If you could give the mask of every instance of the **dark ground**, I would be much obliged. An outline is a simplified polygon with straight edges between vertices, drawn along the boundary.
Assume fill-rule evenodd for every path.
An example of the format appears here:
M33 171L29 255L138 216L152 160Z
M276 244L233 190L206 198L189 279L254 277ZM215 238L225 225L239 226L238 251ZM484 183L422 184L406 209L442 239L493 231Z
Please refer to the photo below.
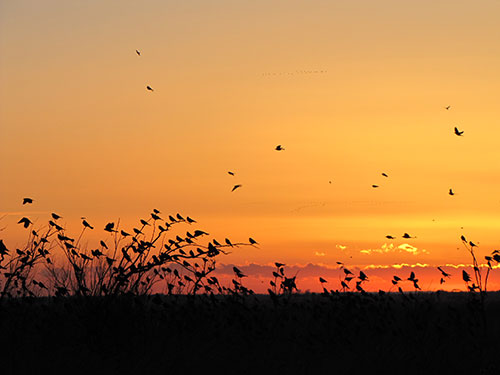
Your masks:
M292 295L288 302L285 297L276 304L267 296L219 296L212 299L207 296L158 296L154 297L15 299L2 302L0 306L0 359L2 374L38 374L46 371L50 374L177 374L211 373L222 374L362 374L500 374L500 293L488 293L483 308L476 294L439 292L401 295L393 294L380 295L340 294L325 296L320 294Z

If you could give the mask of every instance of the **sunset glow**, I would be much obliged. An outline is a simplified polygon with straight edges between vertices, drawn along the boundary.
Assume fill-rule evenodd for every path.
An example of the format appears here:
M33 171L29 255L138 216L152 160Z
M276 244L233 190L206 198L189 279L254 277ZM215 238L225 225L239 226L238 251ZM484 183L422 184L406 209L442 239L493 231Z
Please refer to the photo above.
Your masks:
M52 212L60 214L67 231L77 238L82 229L82 216L97 229L84 232L89 249L107 236L101 229L112 220L129 232L156 207L164 217L179 213L197 220L191 227L209 232L209 238L244 243L252 236L259 245L236 247L219 259L221 277L231 277L234 264L249 276L243 282L265 293L276 262L282 262L301 290L340 289L340 261L347 269L368 274L367 290L394 290L391 280L394 274L406 279L413 270L419 278L422 290L466 290L461 271L471 269L471 257L459 236L475 242L479 261L500 247L500 162L500 109L497 96L500 85L500 2L363 0L189 1L105 1L19 0L0 3L0 235L10 249L23 246L27 232L17 221L28 216L37 228L46 225ZM488 289L500 289L500 270L492 270ZM453 275L441 285L438 266L444 267ZM21 204L24 197L33 197L33 204ZM329 281L323 286L317 279L321 276Z

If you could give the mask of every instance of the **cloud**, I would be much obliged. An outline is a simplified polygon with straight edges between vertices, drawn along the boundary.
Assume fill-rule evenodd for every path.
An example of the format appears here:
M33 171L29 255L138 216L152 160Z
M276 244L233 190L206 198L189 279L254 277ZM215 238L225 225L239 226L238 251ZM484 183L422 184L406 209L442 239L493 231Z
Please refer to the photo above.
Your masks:
M338 244L335 246L338 250L339 248L342 252L343 251L347 249L347 246L342 245Z
M384 243L380 248L376 249L366 249L360 250L360 253L367 254L380 253L378 254L391 253L409 253L413 255L426 254L430 253L424 249L420 250L416 247L409 244L402 244L396 247L391 242L390 244Z
M315 257L316 256L322 257L326 255L324 252L320 252L316 251L315 253Z

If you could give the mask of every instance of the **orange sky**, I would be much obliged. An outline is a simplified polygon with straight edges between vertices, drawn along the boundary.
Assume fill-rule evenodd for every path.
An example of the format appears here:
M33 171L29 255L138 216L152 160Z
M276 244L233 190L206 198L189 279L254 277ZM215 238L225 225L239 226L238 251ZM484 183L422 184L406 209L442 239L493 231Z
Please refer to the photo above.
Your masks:
M334 266L337 260L357 266L423 263L431 265L471 263L459 240L461 233L478 243L481 257L500 246L499 226L500 138L498 95L500 84L500 3L496 1L265 1L87 1L83 2L21 0L0 3L0 212L4 215L2 236L14 246L24 238L16 223L22 214L45 223L51 211L60 213L76 234L80 229L80 215L99 227L119 218L126 228L155 209L192 216L212 236L244 241L251 236L261 243L260 249L238 249L224 259L227 264L317 263ZM34 197L33 206L20 205L24 196ZM454 126L465 132L461 138L453 134ZM417 238L403 241L404 231ZM391 242L384 237L389 234L398 238ZM273 150L280 143L285 151ZM243 186L231 193L234 184ZM447 195L451 187L457 195Z

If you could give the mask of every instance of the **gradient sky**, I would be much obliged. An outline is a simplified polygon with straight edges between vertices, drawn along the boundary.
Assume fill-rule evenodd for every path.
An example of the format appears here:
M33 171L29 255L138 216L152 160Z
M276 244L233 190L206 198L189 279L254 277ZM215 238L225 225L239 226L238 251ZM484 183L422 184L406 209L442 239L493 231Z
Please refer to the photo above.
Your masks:
M478 243L481 257L500 246L500 146L500 108L497 103L500 84L500 1L303 0L201 1L107 1L20 0L0 2L0 209L4 236L14 245L22 240L22 230L15 224L21 215L45 223L51 211L61 214L69 228L80 231L80 216L99 227L119 218L124 228L131 227L157 207L164 214L178 213L191 216L213 237L244 241L251 236L261 243L259 249L239 248L222 261L237 264L267 264L277 261L293 264L315 263L333 267L338 260L354 266L413 264L443 265L471 262L459 239L462 234ZM25 195L36 200L32 206L20 205ZM461 138L453 134L454 126L465 132ZM417 238L405 240L400 237L405 231ZM384 237L390 234L398 238L392 242ZM285 151L273 150L280 143ZM234 184L243 186L231 193ZM451 187L457 195L447 195Z

